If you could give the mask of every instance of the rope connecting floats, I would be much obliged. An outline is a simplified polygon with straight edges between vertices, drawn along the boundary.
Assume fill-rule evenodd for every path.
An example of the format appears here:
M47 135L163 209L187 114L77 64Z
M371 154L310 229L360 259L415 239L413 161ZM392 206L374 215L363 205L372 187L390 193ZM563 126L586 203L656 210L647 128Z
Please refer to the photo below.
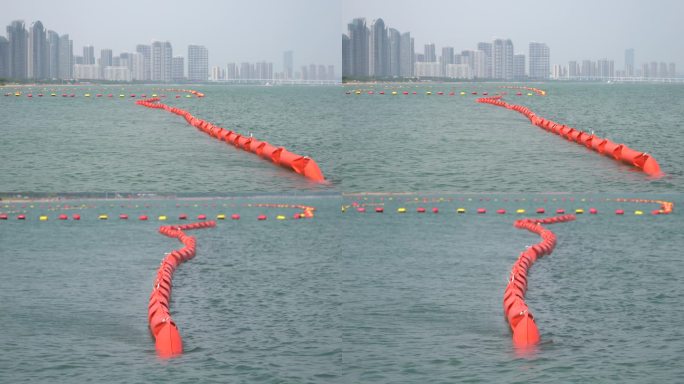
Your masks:
M545 96L546 95L546 91L544 90L532 87L518 86L501 86L500 88L508 89L523 90L531 91L541 96ZM520 95L522 94L517 94Z
M551 254L556 244L556 237L554 233L542 226L542 224L550 224L575 220L575 215L564 215L540 219L523 219L515 221L514 226L520 229L526 229L541 236L542 241L528 248L519 255L511 270L509 281L504 293L503 306L505 315L513 335L513 343L515 347L522 348L532 346L540 342L540 334L533 317L525 301L525 293L527 289L527 273L532 264L539 258Z
M623 144L618 144L606 139L567 126L544 118L537 115L528 108L521 105L509 104L503 101L499 95L494 97L477 99L477 102L482 103L490 104L514 110L526 116L534 125L561 136L569 141L573 141L599 153L637 168L651 176L659 176L662 174L658 162L650 155L645 152L639 152L630 148Z
M313 159L290 152L283 147L277 147L265 141L261 141L249 136L243 136L233 131L224 129L204 120L197 118L185 110L160 103L158 98L153 98L149 99L136 101L136 104L149 108L158 109L163 109L167 111L183 117L191 125L217 139L233 145L238 148L251 152L275 164L291 170L315 182L324 182L325 179L318 165Z
M169 306L172 284L172 277L175 270L181 263L194 258L196 251L196 238L186 235L183 231L188 230L215 227L216 223L212 221L207 221L175 226L161 226L158 231L166 236L178 239L184 244L183 248L171 252L163 259L157 273L148 307L148 318L150 330L155 340L155 346L159 357L168 358L182 354L183 350L182 341L177 327L170 314Z

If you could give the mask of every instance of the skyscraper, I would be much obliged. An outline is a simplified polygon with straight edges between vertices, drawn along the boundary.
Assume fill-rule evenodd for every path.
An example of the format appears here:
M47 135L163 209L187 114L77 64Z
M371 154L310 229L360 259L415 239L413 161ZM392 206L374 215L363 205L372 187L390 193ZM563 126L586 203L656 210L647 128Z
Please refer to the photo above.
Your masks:
M4 36L0 36L0 78L5 78L9 77L9 65L10 61L9 46L9 42Z
M415 52L414 51L414 41L411 37L410 32L406 32L401 35L400 48L400 76L405 77L412 77L414 74Z
M480 42L477 49L484 52L485 67L484 71L485 75L485 78L493 78L492 63L492 43Z
M498 79L509 80L513 79L513 59L514 53L512 40L508 39L495 39L492 46L493 50L492 54L493 74L493 78Z
M47 68L46 78L55 79L59 78L59 48L60 38L58 33L52 30L47 32L47 57L48 65L47 63L48 70Z
M208 50L204 46L196 45L188 45L188 81L207 81L209 76Z
M347 77L352 75L352 57L350 47L350 37L343 33L342 36L342 76Z
M350 72L352 76L364 77L369 76L369 32L364 18L355 18L348 26L350 44L349 51L351 58L351 67Z
M635 72L634 61L635 56L634 55L635 53L633 48L630 48L625 50L625 64L624 68L625 74L626 76L630 77L634 76Z
M96 64L94 52L94 46L90 45L91 46L84 46L83 48L83 52L84 64L87 65L92 65Z
M28 35L23 21L18 20L12 22L7 28L7 36L9 43L9 77L16 79L27 79L28 61L27 49Z
M35 79L45 79L48 75L48 52L46 33L45 29L40 21L36 21L31 25L29 40L29 60L28 77Z
M523 81L526 77L525 62L525 54L517 54L513 56L513 79L519 81Z
M147 45L140 44L136 46L136 52L142 54L143 58L143 79L140 80L151 80L151 46Z
M63 80L72 79L73 75L73 42L69 38L69 34L65 34L60 36L59 43L59 74L58 78Z
M154 41L151 46L151 80L161 82L171 82L172 62L172 47L170 42L164 42Z
M442 53L440 57L440 65L441 75L442 77L446 77L446 71L447 65L452 64L454 64L454 48L452 47L443 47L442 49Z
M533 80L548 80L550 73L550 51L548 47L545 43L531 42L529 45L529 77Z
M370 76L381 77L387 76L389 71L388 52L388 34L384 22L381 18L374 21L371 28L370 43Z
M283 54L283 69L285 76L285 78L289 80L293 79L294 72L293 59L293 51L289 50L290 51L285 51ZM345 57L345 56L344 52L343 55L343 61Z
M394 77L398 77L400 74L401 42L401 35L399 31L393 28L389 28L389 47L388 51L389 55L389 70L388 75Z
M424 52L425 62L437 62L436 52L435 50L435 46L434 42L429 44L425 44L424 47Z
M111 49L101 49L100 56L100 70L101 78L105 78L104 77L105 68L113 65L113 53Z
M171 80L175 82L179 82L184 80L185 76L184 75L184 58L179 56L174 58L173 56L172 61Z
M605 58L597 61L597 72L598 70L597 76L604 79L610 78L614 77L614 61Z

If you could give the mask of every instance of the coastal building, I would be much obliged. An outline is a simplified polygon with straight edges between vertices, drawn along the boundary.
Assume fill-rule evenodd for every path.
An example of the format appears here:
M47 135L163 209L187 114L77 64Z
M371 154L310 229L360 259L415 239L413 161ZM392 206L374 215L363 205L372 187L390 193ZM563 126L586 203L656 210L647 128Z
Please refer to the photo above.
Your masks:
M414 40L411 36L410 32L406 32L401 34L399 59L400 61L399 66L400 76L405 77L412 77L414 74L415 52L414 49Z
M60 36L59 41L59 50L58 59L59 63L58 68L58 78L64 80L73 79L73 66L74 62L73 55L73 42L74 41L70 40L68 33Z
M289 50L283 53L283 70L285 79L289 79L288 80L293 78L294 65L293 58L293 51ZM344 53L343 55L343 59L345 57Z
M104 75L103 79L108 81L121 82L131 82L132 78L130 69L126 66L106 66L103 71Z
M167 42L154 41L151 46L151 81L164 82L170 82L172 74L172 47L170 42L166 41Z
M548 80L550 73L550 52L549 48L545 43L531 42L529 45L529 78L532 80Z
M83 49L83 64L88 65L92 65L96 64L96 62L94 52L94 46L90 45L88 46L84 46Z
M349 48L349 53L351 65L349 70L350 76L359 77L366 77L370 75L369 68L369 30L366 25L366 22L364 18L357 18L348 24Z
M625 74L627 77L631 77L635 75L635 69L634 65L635 53L633 48L629 48L625 50L625 61L624 70Z
M388 43L389 67L388 75L394 77L400 76L401 44L401 33L397 30L393 28L389 28L388 32L389 36Z
M58 33L50 29L47 33L47 69L46 78L53 79L59 79L59 48L60 38Z
M377 19L372 23L370 36L369 49L370 49L369 76L384 77L388 75L389 70L388 53L389 49L388 44L388 35L383 19Z
M7 28L7 37L9 44L9 77L16 79L26 79L28 76L28 33L25 27L24 21L16 20L11 23Z
M472 69L469 64L462 63L460 64L448 64L446 68L445 77L455 79L472 80L474 77Z
M501 80L513 80L513 62L514 50L512 41L509 39L495 39L492 45L492 64L493 78Z
M517 54L513 56L513 79L517 81L521 81L526 79L526 75L525 60L526 58L524 54Z
M95 64L74 64L73 69L73 78L79 80L98 80L101 78L100 73L100 67Z
M436 62L419 62L415 63L415 76L419 78L437 78L441 76L441 68L440 63L435 61Z
M9 62L10 57L9 52L9 42L4 36L0 36L0 78L5 78L9 77Z
M48 77L49 66L48 55L49 51L47 45L46 31L43 25L40 21L36 21L32 25L29 32L28 63L28 77L34 79L44 79Z
M447 66L454 63L454 47L442 47L442 53L439 60L440 66L441 76L446 76L447 72L446 70Z
M480 42L477 46L478 50L483 52L484 54L485 65L483 78L488 79L493 78L492 63L492 51L493 47L492 43Z
M226 68L225 79L230 80L234 80L239 79L239 73L237 64L233 62L226 64Z
M350 37L343 33L342 36L342 77L348 77L352 75L352 60L350 48Z
M151 80L151 45L146 45L140 44L136 46L136 52L141 54L143 57L143 80L147 81Z
M99 63L101 70L101 74L102 78L106 78L105 77L104 71L106 67L109 67L114 65L113 60L113 53L111 49L101 49L100 54L100 58ZM120 61L119 64L120 66Z
M188 81L207 81L209 76L208 72L209 70L209 57L207 48L200 45L188 45Z
M185 81L185 74L184 76L185 71L184 58L180 56L172 57L171 80L176 82ZM203 80L206 81L207 79Z

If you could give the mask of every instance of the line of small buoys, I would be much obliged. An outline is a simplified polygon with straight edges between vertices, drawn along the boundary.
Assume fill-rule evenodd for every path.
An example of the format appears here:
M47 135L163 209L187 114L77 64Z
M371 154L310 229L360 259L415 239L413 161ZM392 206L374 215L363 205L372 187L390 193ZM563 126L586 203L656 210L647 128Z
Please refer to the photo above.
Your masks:
M173 273L180 264L193 258L196 253L196 238L184 234L185 230L215 227L216 223L212 221L194 223L174 226L163 226L158 229L160 233L169 237L176 238L182 242L184 247L178 250L174 250L163 259L157 273L148 306L148 318L150 330L155 340L155 347L160 357L168 358L182 354L183 350L182 340L177 327L170 314L169 303L171 293Z
M623 144L618 144L611 141L553 121L538 116L528 108L521 105L510 104L505 102L498 96L494 97L477 99L477 103L484 103L506 108L516 111L526 116L534 125L563 137L569 141L575 142L599 153L637 168L651 176L659 176L662 174L658 163L652 156L645 152L639 152L630 148Z
M281 208L301 209L301 213L297 213L292 217L296 219L303 218L313 218L316 207L299 204L284 204L262 203L256 204L249 204L248 206L252 207Z
M167 89L165 90L171 92L175 92L188 93L194 95L200 98L205 96L203 93L195 90L189 89Z
M354 94L357 95L390 95L394 96L403 95L405 96L422 94L428 96L434 95L443 96L447 95L450 96L454 96L458 95L463 96L470 94L471 95L479 95L478 91L473 91L469 92L465 91L461 91L457 93L456 91L435 91L437 92L429 91L422 92L414 91L390 91L392 92L379 91L377 92L373 90L366 91L360 90L348 90L344 93L348 95ZM485 91L480 93L483 95L489 95L489 92ZM499 92L494 94L499 95Z
M118 97L118 99L136 98L140 98L144 99L147 98L147 94L126 94L122 93L118 94L111 94L113 93L106 94L98 93L94 95L90 93L86 93L81 96L86 98L106 98L113 99ZM75 98L80 96L74 93L62 93L60 94L52 92L49 95L41 93L36 94L30 93L26 94L26 98L42 97L47 96L52 97L56 97L60 96L63 98ZM167 95L158 95L154 94L153 97L165 98ZM24 95L20 92L18 92L13 95L18 97ZM12 93L5 93L4 96L12 96Z
M262 158L270 161L275 164L291 170L315 182L324 182L325 179L318 165L313 159L290 152L283 147L277 147L265 141L261 141L249 136L244 136L233 131L224 129L204 120L198 118L194 116L189 112L179 108L160 103L158 98L153 98L149 99L136 101L136 104L149 108L158 109L163 109L167 111L183 117L191 125L217 139L233 145L238 148L251 152Z
M624 200L617 199L620 201L625 201L645 203L661 203L661 208L652 211L652 215L663 214L668 214L672 212L673 207L673 203L663 201L634 199ZM341 212L344 213L352 208L359 213L364 213L368 212L365 206L370 206L374 207L374 212L379 213L384 213L385 209L382 205L372 204L356 204L346 204L341 206ZM469 212L478 215L486 215L488 212L487 208L480 207L473 210L469 210L464 207L459 207L455 209L455 214L462 215ZM519 208L510 212L503 208L499 208L493 211L499 215L513 214L522 215L529 213L525 208ZM587 210L590 215L595 215L599 214L599 210L595 207L591 207ZM541 215L547 212L546 208L540 207L533 210L535 213ZM415 209L415 213L425 213L428 211L426 207L420 206ZM615 210L615 215L625 215L627 210L619 208ZM410 211L405 207L400 207L396 209L396 213L406 213ZM575 208L573 214L585 214L585 208ZM565 208L558 208L554 210L556 214L566 214ZM441 212L437 206L429 208L431 212L436 214ZM633 211L633 215L643 215L643 210L637 210Z
M575 220L575 215L564 215L538 219L526 219L518 220L513 224L516 228L528 230L541 236L542 241L528 248L519 255L511 270L509 281L504 293L503 306L505 315L513 335L513 343L515 347L524 348L538 344L541 340L538 328L530 311L525 301L525 293L527 289L527 273L532 264L539 258L551 254L556 244L556 237L554 233L542 226L542 224L550 224Z
M624 198L619 198L615 200L618 202L647 203L659 204L660 208L652 211L651 213L655 215L658 214L669 214L673 212L674 207L674 203L669 201L649 199Z
M546 91L544 90L532 87L518 86L501 86L500 88L510 89L531 91L539 95L544 96L546 95ZM516 95L520 96L523 94L519 93Z
M316 208L303 206L307 208L302 208L302 212L295 213L292 217L293 219L308 218L313 218L315 209ZM153 217L144 214L137 217L138 221L148 221L155 218L159 221L168 221L173 216L164 215L160 215ZM233 220L239 220L243 217L237 213L228 215L220 213L214 217L218 220L224 220L229 217ZM26 221L30 221L27 215L23 213L15 216L15 220ZM95 218L102 221L108 221L111 217L107 214L98 214ZM58 214L56 220L63 221L68 221L70 218L67 214ZM42 214L36 216L39 221L50 221L50 216ZM8 213L0 213L0 221L6 221L11 219ZM129 214L119 214L118 219L122 221L129 221ZM80 214L73 214L70 220L80 221L82 217ZM177 220L188 220L188 215L183 213L178 215ZM198 214L196 220L207 220L208 216L205 214ZM279 220L286 220L285 216L281 214L274 216ZM257 220L264 220L265 215L261 214L257 216Z

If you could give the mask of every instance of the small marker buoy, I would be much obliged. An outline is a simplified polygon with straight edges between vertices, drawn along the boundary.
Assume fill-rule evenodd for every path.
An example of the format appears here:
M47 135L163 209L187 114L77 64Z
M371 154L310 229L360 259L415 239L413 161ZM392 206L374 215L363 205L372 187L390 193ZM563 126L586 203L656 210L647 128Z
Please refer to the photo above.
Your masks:
M284 215L277 215L276 218L278 220L285 220L286 218L286 216Z
M589 211L590 214L597 214L598 212L599 211L595 208L590 208Z
M524 214L526 212L525 209L517 209L516 212L518 214Z
M187 220L187 214L180 214L178 218L180 220Z
M397 212L400 213L404 213L406 212L406 208L402 207L401 207L397 209Z
M197 216L197 219L200 220L206 220L207 216L205 214L201 214Z
M72 219L77 221L81 219L81 216L78 214L73 214L72 217Z
M478 214L484 214L486 213L486 209L484 208L478 208L477 211Z
M578 214L583 214L584 212L584 210L580 208L579 208L575 210L575 213Z
M25 220L26 218L27 217L23 214L21 214L17 216L17 219L20 220Z
M656 209L650 212L652 213L650 214L654 215L658 215L660 214L660 210Z
M376 213L382 213L384 212L384 208L382 207L376 207L375 210Z
M456 212L460 214L462 214L466 212L465 208L457 208Z
M225 220L225 214L218 214L216 218L219 220Z
M366 209L363 207L358 207L357 210L357 212L362 213L366 212Z
M60 214L58 217L59 220L68 220L68 216L65 214Z
M294 219L299 219L303 216L300 215L303 215L299 213L295 213L292 217Z
M161 216L158 216L158 220L161 221L165 221L167 220L167 216L163 215L159 215Z
M231 217L232 220L238 220L240 219L240 215L238 214L232 214Z
M425 213L426 211L427 210L423 207L419 207L416 209L417 213Z
M504 209L499 209L495 212L498 214L505 214L506 212L506 210Z
M140 215L139 218L140 221L146 221L148 220L148 216L146 215Z
M545 213L545 209L543 208L538 208L536 211L537 214L543 214Z
M257 220L262 221L267 219L267 216L262 214L263 215L259 215L257 218Z
M98 219L102 220L106 220L108 219L108 215L104 214L102 214L98 216Z
M639 210L635 210L634 213L636 215L643 215L643 211Z
M624 210L622 209L617 209L615 212L616 215L624 215Z
M8 220L8 215L6 214L0 214L0 220Z
M128 219L128 215L126 214L120 214L119 217L119 219L123 220L127 220Z
M437 207L433 207L432 210L433 213L435 214L439 213L439 209Z

